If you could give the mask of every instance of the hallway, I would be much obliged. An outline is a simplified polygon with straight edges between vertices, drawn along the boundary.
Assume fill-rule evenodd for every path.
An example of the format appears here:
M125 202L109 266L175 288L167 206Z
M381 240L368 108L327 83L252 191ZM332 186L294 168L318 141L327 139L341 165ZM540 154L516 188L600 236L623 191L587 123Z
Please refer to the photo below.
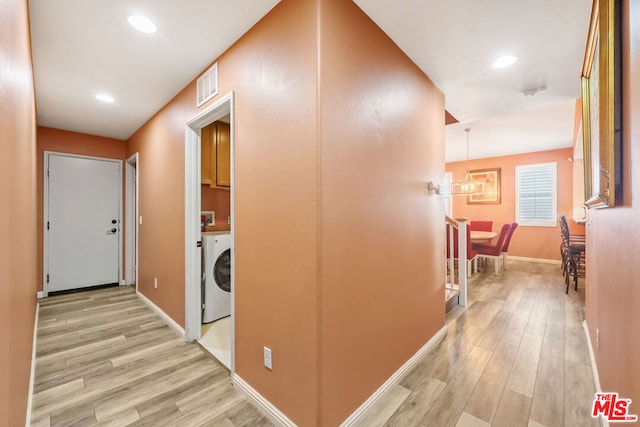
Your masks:
M564 283L559 266L511 261L503 275L495 276L491 265L471 279L469 289L470 305L466 311L457 308L448 315L448 333L417 365L372 408L361 426L574 426L599 425L589 416L594 390L586 339L582 325L584 292L564 294ZM41 299L32 426L95 425L259 426L271 424L230 385L229 373L194 344L186 344L135 296L132 287L119 287Z

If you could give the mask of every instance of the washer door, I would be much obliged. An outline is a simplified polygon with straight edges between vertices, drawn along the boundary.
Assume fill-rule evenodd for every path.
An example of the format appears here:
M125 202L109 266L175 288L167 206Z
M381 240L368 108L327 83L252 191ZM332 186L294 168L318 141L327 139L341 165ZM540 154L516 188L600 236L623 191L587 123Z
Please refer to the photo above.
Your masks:
M231 283L230 276L231 270L230 266L231 258L230 259L231 250L227 249L219 255L215 263L213 271L213 275L215 282L220 289L226 292L230 292L231 288Z

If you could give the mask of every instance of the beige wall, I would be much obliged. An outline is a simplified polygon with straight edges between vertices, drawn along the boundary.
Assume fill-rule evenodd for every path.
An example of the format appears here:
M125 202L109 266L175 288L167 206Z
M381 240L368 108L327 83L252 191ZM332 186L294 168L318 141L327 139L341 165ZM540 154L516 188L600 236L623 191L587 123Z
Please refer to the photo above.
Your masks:
M348 416L444 325L443 206L439 196L427 194L426 183L431 180L439 181L444 173L444 96L403 52L352 2L337 0L322 1L320 28L320 172L321 192L320 225L320 354L321 426L337 425Z
M27 4L27 0L0 0L0 201L0 313L0 420L0 426L24 426L27 405L37 285L36 268L36 211L35 152L36 148L35 105Z
M619 392L621 397L632 399L631 413L640 415L640 343L638 332L640 321L640 291L640 265L637 261L640 248L640 2L625 0L623 18L623 191L622 204L614 208L594 210L589 210L587 214L593 225L587 232L586 316L597 363L602 390ZM599 329L599 346L594 338Z
M444 109L442 94L352 2L285 0L218 59L220 95L235 91L235 153L236 372L299 425L331 425L343 420L444 324L444 304L441 250L441 202L425 193L425 182L443 175ZM184 325L184 126L197 113L193 82L128 140L127 153L140 152L140 213L144 219L139 236L139 289L179 323ZM262 366L262 346L273 349L273 371ZM375 336L389 342L370 359L374 343L363 340ZM378 57L388 63L362 81L359 74L366 67L379 68ZM375 235L391 223L400 224L393 236ZM159 289L153 289L152 277L159 277ZM384 101L393 100L391 108Z
M87 156L126 160L126 150L125 141L121 140L38 126L37 131L37 163L36 170L37 192L37 253L38 259L37 264L38 290L44 289L42 280L43 274L43 217L44 161L44 152L49 151ZM124 196L124 166L123 168L123 194ZM124 232L124 225L121 230ZM125 199L123 195L123 204Z
M515 167L521 165L552 162L557 162L557 213L566 215L571 229L575 233L584 234L584 227L577 224L573 221L573 163L567 159L573 157L573 148L562 149L508 156L473 160L469 161L447 163L446 168L447 172L452 172L454 181L463 179L468 164L471 170L501 167L501 204L473 205L467 204L467 197L453 196L453 217L466 217L472 220L493 220L493 230L499 232L503 224L515 222L516 218L515 187ZM559 225L553 227L519 227L513 235L509 250L509 255L533 258L559 260L561 259L559 248L561 241Z

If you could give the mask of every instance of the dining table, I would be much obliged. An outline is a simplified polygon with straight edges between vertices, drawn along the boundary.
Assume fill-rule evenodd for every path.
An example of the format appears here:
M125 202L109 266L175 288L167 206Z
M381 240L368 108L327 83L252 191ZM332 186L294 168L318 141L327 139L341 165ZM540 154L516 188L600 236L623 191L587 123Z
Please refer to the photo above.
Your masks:
M470 237L471 243L483 243L491 241L493 238L497 237L498 233L497 232L489 231L477 231L471 230L470 233Z

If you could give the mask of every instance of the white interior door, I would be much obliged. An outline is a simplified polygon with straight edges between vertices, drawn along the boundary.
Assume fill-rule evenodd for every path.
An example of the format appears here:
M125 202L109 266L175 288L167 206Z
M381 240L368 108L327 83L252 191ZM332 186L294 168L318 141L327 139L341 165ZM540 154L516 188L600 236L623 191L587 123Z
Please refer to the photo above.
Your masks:
M120 232L121 162L99 159L68 156L48 153L48 195L45 230L47 234L47 261L46 270L47 292L66 290L119 282Z

